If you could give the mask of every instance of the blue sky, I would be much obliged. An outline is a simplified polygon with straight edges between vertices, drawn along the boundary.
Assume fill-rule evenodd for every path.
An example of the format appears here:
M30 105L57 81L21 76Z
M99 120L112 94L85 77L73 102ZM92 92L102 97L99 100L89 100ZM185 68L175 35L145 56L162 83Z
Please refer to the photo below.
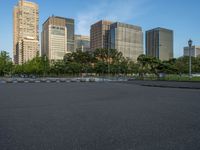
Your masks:
M39 4L40 18L40 33L42 28L42 24L47 18L53 14L56 16L61 16L75 19L76 28L75 32L78 34L89 35L90 25L101 19L105 19L113 21L118 21L132 24L141 26L143 28L143 32L150 29L157 27L163 27L168 28L174 30L174 53L175 57L182 56L183 51L183 47L186 45L189 38L193 40L195 45L200 45L200 14L199 10L200 2L199 0L70 0L30 0ZM9 52L12 57L12 43L13 39L12 30L12 15L13 7L17 4L18 0L0 0L0 20L1 18L0 27L0 50L5 50Z

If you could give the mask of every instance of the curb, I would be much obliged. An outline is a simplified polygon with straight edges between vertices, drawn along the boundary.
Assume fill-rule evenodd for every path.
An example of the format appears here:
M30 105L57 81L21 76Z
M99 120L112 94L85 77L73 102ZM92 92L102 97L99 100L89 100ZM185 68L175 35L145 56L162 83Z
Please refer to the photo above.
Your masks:
M186 89L196 89L200 90L200 87L196 87L182 86L177 86L163 85L155 85L143 84L139 84L142 86L150 87L154 87L167 88L173 88Z
M26 84L41 83L89 83L104 82L118 82L116 81L106 81L102 80L98 81L92 79L88 80L78 79L45 79L47 80L42 79L39 79L35 80L0 80L0 84Z

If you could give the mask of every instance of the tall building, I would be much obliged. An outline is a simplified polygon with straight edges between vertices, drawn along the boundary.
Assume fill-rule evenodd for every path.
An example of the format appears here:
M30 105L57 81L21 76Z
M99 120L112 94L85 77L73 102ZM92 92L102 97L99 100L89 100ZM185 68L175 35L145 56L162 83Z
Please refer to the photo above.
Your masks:
M110 41L109 40L109 36L110 26L112 23L113 22L109 21L102 20L92 25L90 31L90 47L92 51L93 51L99 48L109 48Z
M191 49L191 56L194 57L200 57L200 46L192 46ZM183 53L184 51L184 56L189 56L189 47L184 47Z
M118 22L112 23L114 22L101 20L91 26L90 35L90 47L93 51L99 48L104 48L108 49L110 48L115 49L123 53L123 56L132 60L136 61L138 56L142 54L143 54L143 37L142 28L137 26L127 24Z
M41 46L42 51L42 55L46 55L50 60L62 60L65 54L74 51L74 20L56 16L51 16L53 17L50 17L45 21L43 25L42 36L42 48Z
M23 0L19 0L18 4L14 7L13 16L13 53L14 63L17 64L22 64L34 58L39 52L39 17L38 6L36 3L30 2Z
M75 23L74 19L66 18L65 17L66 22L67 32L67 50L71 52L74 52L75 50L74 46L75 32L75 25L74 21Z
M158 58L161 60L168 60L172 58L173 58L173 31L171 30L166 29L162 28L157 28L147 31L146 32L146 55Z
M90 37L88 36L79 35L75 35L75 50L80 50L84 52L89 51L90 51Z
M111 47L109 48L115 49L121 52L125 58L132 59L130 60L136 61L139 55L143 54L143 35L142 28L137 26L126 24L117 22L110 25L110 29Z

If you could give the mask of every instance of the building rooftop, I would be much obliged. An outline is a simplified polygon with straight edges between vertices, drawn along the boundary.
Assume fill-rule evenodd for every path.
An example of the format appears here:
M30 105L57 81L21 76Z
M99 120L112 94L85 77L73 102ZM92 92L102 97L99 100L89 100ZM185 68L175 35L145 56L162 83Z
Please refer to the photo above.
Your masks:
M94 26L101 23L101 24L105 23L108 24L112 24L114 22L107 20L102 20L98 21L90 26Z
M155 30L162 30L170 32L173 32L173 30L164 28L162 27L156 27L158 28L154 28L146 31L149 32Z
M43 25L47 22L48 22L49 19L53 18L64 19L65 20L74 22L74 19L70 18L68 18L57 16L51 15L53 16L48 17L48 18L43 24Z
M128 28L133 28L138 30L142 30L142 27L130 24L120 22L116 22L111 25L112 26L117 26L115 27L120 26Z
M29 4L30 6L33 5L38 7L38 4L34 2L23 0L19 0L18 5L18 6L24 4Z

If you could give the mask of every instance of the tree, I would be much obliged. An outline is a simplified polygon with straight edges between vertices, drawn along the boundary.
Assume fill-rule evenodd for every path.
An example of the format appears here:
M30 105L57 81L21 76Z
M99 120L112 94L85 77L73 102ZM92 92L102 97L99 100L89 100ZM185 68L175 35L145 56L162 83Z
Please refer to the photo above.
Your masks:
M129 61L128 64L128 73L132 75L134 74L138 74L139 73L138 69L139 71L139 64L133 61Z
M162 71L162 66L163 64L162 63L158 58L154 57L148 57L148 60L150 68L150 73L154 74L155 76L156 74L157 79L159 77L159 73L163 72Z
M117 65L119 65L120 73L123 74L127 75L128 71L128 61L126 59L122 59L124 60L121 60L119 64Z
M139 56L137 60L138 66L138 70L139 68L138 72L140 77L143 79L146 74L150 72L148 64L149 63L149 59L148 56L147 56L143 54Z
M12 62L10 57L9 56L8 52L4 51L1 51L0 54L0 76L4 76L10 74L11 74L12 70Z
M101 70L101 73L106 73L110 74L110 73L114 75L117 73L127 73L127 62L125 58L124 58L122 53L117 51L116 49L96 49L95 53L94 51L94 56L97 61L97 65L94 65L99 68L94 69L97 71L98 69L98 74Z
M70 53L65 55L64 57L64 61L66 68L65 66L65 70L71 74L84 73L88 73L93 71L93 66L92 68L93 64L97 61L96 60L93 54L94 53L87 52L78 51L76 52ZM77 70L78 68L78 73L76 70L72 68L74 66Z
M102 74L102 75L108 72L108 67L107 63L106 63L102 61L97 61L97 63L95 63L95 72L98 74Z
M18 74L19 76L19 74L34 75L46 75L46 73L48 73L50 69L50 66L48 58L45 56L40 57L37 55L36 57L29 61L21 65L15 65L13 71L14 74Z
M61 61L56 61L52 62L52 64L50 68L50 72L57 75L58 76L61 74L65 74L66 71L65 66L66 68L64 61L60 60Z
M159 74L164 72L164 68L166 67L158 58L144 55L140 55L137 60L138 62L139 70L139 74L141 78L145 78L144 77L147 73L152 74L153 74L158 78L159 78Z
M195 58L195 60L193 61L193 65L192 69L194 73L200 73L200 57L199 57Z

